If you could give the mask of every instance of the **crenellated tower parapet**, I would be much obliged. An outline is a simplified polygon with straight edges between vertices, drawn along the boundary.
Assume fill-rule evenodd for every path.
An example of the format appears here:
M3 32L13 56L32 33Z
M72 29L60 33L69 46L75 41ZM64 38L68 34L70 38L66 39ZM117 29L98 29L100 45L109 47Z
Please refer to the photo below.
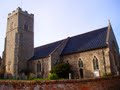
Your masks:
M34 17L34 14L30 13L30 15L27 11L23 11L22 8L18 7L17 9L12 11L13 12L8 14L8 18L9 18L14 15L18 13L18 12L28 16L32 18Z

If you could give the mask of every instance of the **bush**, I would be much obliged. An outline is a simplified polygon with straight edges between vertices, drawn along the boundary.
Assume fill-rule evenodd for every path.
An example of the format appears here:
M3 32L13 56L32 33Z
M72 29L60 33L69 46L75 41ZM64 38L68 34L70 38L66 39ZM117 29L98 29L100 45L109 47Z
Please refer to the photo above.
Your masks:
M112 76L112 74L110 73L105 73L100 77L103 78L104 78Z
M70 67L69 63L61 63L52 68L51 73L54 73L60 78L68 79L69 77L69 73L72 73L71 66Z
M31 80L40 81L44 81L49 79L47 78L34 78Z
M59 79L56 73L50 73L48 79L51 80L55 80Z
M29 80L31 80L37 77L36 76L34 73L30 73L28 77Z

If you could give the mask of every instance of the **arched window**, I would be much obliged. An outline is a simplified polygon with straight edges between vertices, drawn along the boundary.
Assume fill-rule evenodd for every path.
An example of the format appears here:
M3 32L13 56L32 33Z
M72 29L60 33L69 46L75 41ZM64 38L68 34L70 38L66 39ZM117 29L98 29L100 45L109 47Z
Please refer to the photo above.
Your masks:
M83 63L81 59L78 61L79 68L83 68Z
M23 26L24 30L29 30L29 27L27 23L24 23L24 28Z
M96 56L94 56L93 61L93 66L94 70L99 70L98 58L97 60Z
M79 58L78 64L79 68L79 72L80 78L83 78L84 76L83 65L83 61L80 59Z
M38 60L37 67L37 72L41 72L41 64Z

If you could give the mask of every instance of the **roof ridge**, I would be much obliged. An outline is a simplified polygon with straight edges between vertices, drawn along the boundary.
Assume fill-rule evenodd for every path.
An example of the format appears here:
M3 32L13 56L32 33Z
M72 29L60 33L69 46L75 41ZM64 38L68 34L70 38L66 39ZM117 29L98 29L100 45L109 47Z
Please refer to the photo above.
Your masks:
M34 57L31 59L34 59L46 57L52 55L53 55L58 51L58 54L62 53L60 54L63 55L72 53L79 52L80 52L92 49L99 48L106 46L105 41L106 37L106 33L108 29L108 27L105 27L101 28L91 31L77 35L63 39L62 40L58 40L54 42L50 43L34 48ZM68 40L68 41L65 40L69 39ZM59 51L60 48L61 51Z
M65 48L62 54L63 55L64 55L75 52L79 52L87 50L92 49L98 48L106 46L105 40L106 38L106 33L108 29L108 27L102 27L104 28L100 28L96 30L82 34L75 36L71 37L70 40L71 40L69 44L71 44L67 46L66 49ZM70 46L74 43L75 47L74 45L73 48ZM78 38L79 40L77 43ZM101 38L102 40L103 41L100 40ZM98 42L100 43L97 43Z
M101 30L99 29L107 28L109 26L107 26L97 29L92 30L81 34L75 35L67 38L71 38L83 35L97 31ZM55 43L59 42L63 40L64 41L66 39L63 39L59 40L46 44L33 48L35 49L49 45Z
M108 26L107 26L97 29L92 30L87 32L76 35L69 37L72 38L78 36L79 36L91 33L97 31L99 31L101 29L108 28Z

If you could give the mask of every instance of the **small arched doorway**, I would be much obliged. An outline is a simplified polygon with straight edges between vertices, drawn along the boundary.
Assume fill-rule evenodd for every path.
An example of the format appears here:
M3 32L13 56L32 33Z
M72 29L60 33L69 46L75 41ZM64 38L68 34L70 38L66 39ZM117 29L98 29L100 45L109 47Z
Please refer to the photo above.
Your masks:
M80 78L83 78L84 77L83 68L83 63L81 59L78 61L79 69L79 74Z
M80 78L83 78L83 69L81 67L79 70L80 74Z

